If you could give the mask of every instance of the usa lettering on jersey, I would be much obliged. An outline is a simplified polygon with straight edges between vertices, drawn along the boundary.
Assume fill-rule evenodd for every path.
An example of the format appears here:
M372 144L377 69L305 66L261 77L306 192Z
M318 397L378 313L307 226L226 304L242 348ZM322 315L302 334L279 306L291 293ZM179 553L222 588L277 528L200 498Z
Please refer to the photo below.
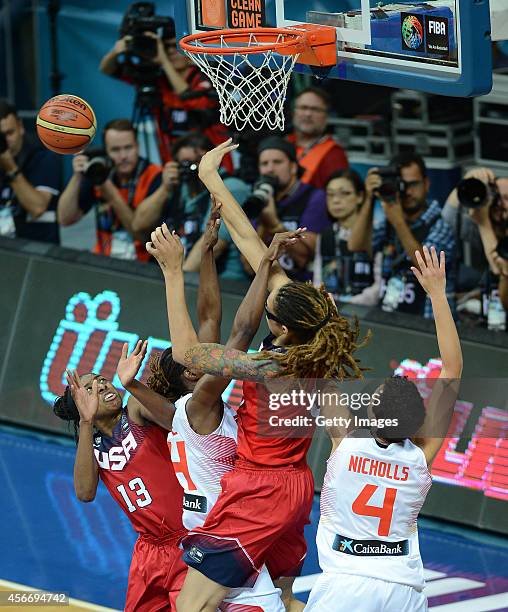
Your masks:
M408 480L410 467L404 466L370 458L351 455L350 458L348 470L361 474L385 478L403 482Z
M112 447L106 452L94 449L96 459L100 468L107 470L120 471L124 469L131 457L131 453L137 448L137 443L132 432L129 432L127 436L121 441L121 446L116 446Z

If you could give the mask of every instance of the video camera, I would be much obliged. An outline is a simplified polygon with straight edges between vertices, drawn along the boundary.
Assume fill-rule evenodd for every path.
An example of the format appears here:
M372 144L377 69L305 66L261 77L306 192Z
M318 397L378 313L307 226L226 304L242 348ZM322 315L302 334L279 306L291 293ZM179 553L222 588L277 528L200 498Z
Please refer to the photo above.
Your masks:
M382 179L382 183L377 191L381 200L386 201L394 201L398 193L401 197L405 194L406 186L401 176L399 168L392 166L387 167L378 169L377 173Z
M156 33L159 28L164 28L163 38L171 38L175 37L175 28L173 18L155 15L155 4L151 2L136 2L129 6L123 18L120 28L120 37L131 36L127 44L126 57L126 74L138 84L153 83L161 73L161 68L152 61L157 56L157 40L146 35L145 31Z

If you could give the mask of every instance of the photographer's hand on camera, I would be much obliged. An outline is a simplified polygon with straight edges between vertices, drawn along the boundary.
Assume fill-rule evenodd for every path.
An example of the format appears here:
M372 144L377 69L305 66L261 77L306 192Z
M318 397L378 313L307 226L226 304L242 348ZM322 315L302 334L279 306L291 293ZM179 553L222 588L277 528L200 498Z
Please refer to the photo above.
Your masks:
M259 217L259 221L269 234L275 234L279 232L285 232L286 228L279 218L276 207L274 197L270 196L267 199L267 203L260 213Z
M89 159L87 155L79 154L74 156L72 162L73 173L81 177L86 170Z
M495 182L495 176L493 172L490 168L483 167L471 168L464 176L464 179L475 178L482 181L486 186Z
M0 154L0 169L9 174L15 173L18 168L13 156L9 149Z
M144 35L149 38L156 40L157 46L157 51L155 56L152 61L161 67L164 73L175 93L179 95L186 91L189 87L189 83L185 80L183 71L176 69L167 53L164 42L155 32L145 31Z
M373 198L378 190L382 183L382 178L378 172L378 168L371 168L368 172L365 182L365 192L366 202L363 204L367 204L369 201L372 203Z
M117 59L119 55L126 53L128 44L132 37L133 36L127 35L114 42L116 43L113 47L102 59L99 66L99 70L103 73L110 76L114 75L118 68L118 64Z
M180 176L178 162L172 161L168 162L164 165L162 176L162 183L165 188L169 194L173 189L179 185L180 180Z
M365 198L361 206L355 223L352 228L350 236L348 240L348 250L355 252L366 252L372 255L372 233L373 211L373 204L376 196L375 193L382 183L382 179L378 172L378 168L371 168L367 175L365 183Z
M382 208L386 218L395 230L403 224L406 225L403 209L401 203L400 195L398 193L393 200L386 201L381 199Z

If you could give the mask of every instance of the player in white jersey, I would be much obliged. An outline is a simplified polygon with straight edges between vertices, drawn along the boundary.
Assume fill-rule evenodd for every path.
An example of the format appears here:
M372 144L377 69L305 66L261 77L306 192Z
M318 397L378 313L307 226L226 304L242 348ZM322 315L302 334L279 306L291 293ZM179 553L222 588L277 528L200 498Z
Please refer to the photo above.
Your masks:
M424 246L423 257L416 251L419 268L412 270L432 301L438 342L443 364L440 377L435 383L426 409L416 386L407 379L396 377L389 379L378 389L379 397L371 403L372 416L378 419L398 418L398 424L369 431L352 431L346 435L337 429L329 431L333 443L321 495L321 516L317 537L319 562L323 572L313 587L305 610L309 612L420 612L428 609L424 590L423 567L418 544L417 518L431 485L430 467L447 432L462 370L462 355L459 339L446 297L444 252L438 258L434 248L430 251Z
M203 435L197 433L190 423L187 413L187 406L192 400L194 394L188 394L175 402L175 413L173 419L173 430L168 436L174 470L178 479L184 490L183 509L183 526L190 531L195 527L202 526L221 491L221 477L233 469L236 454L237 438L237 427L235 411L224 405L222 417L213 432ZM264 565L253 587L247 588L232 589L219 607L220 611L231 612L237 610L243 612L286 612L280 596L280 589L276 589L266 567Z
M168 434L175 471L185 490L183 513L184 526L189 529L202 524L221 491L220 481L225 472L233 469L236 452L237 429L234 412L223 405L221 398L222 393L229 383L228 379L191 372L173 361L170 349L166 349L153 370L153 376L149 384L159 392L155 393L134 379L138 371L130 367L128 375L121 379L124 386L145 406L155 406L164 401L160 394L165 395L171 413L173 431ZM276 235L266 255L264 262L237 312L228 344L232 348L247 350L257 330L264 312L265 286L273 263L287 243L293 241L294 231ZM242 589L231 589L219 608L223 612L284 612L285 608L281 598L281 590L274 587L267 569L263 568L252 588ZM207 333L211 336L220 334L220 313L209 322L212 328ZM131 359L138 358L137 369L140 364L139 356L134 352ZM211 288L209 293L218 293L218 283L215 291ZM219 339L211 337L208 341Z

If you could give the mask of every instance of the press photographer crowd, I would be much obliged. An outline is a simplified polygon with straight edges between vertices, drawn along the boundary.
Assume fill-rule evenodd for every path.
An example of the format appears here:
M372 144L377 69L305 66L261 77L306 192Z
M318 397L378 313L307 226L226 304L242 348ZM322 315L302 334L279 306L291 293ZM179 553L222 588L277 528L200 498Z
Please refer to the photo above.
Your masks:
M96 226L95 254L150 263L154 263L144 246L153 229L165 222L180 235L185 247L185 272L199 271L205 229L212 203L198 175L199 161L206 152L232 135L241 143L239 149L226 157L221 170L225 183L267 245L276 233L306 227L305 239L290 246L279 261L291 279L323 283L336 300L432 318L431 303L410 269L417 264L415 252L433 246L447 255L447 293L456 318L473 325L485 325L492 330L505 331L508 306L508 178L498 177L488 167L465 167L464 177L443 203L430 199L430 181L424 159L415 152L395 155L387 167L372 167L364 180L348 163L347 151L329 132L329 119L337 112L328 93L318 85L292 91L287 101L290 130L284 134L244 132L236 136L220 123L218 100L208 79L177 47L173 19L156 15L150 2L132 5L120 26L120 37L100 62L100 70L112 78L124 80L137 90L132 118L119 117L102 126L102 147L91 146L72 158L72 176L62 185L60 159L27 133L14 105L0 101L0 236L59 243L59 227L72 225L93 210ZM222 223L214 253L223 279L247 280L254 275ZM157 159L146 159L139 151L149 151L148 138L156 141ZM143 129L151 122L153 135Z

